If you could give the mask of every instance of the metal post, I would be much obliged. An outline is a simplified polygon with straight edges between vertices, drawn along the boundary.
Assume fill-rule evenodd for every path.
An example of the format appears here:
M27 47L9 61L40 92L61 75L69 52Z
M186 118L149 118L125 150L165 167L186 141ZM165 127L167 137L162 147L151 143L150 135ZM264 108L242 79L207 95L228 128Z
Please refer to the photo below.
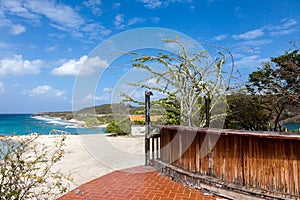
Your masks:
M149 137L148 137L150 133L150 96L154 94L150 91L146 91L145 94L145 124L146 128L145 135L145 165L147 166L149 165L150 157L150 144Z
M205 95L205 100L206 114L206 123L205 127L209 128L210 124L210 104L211 100L207 97Z

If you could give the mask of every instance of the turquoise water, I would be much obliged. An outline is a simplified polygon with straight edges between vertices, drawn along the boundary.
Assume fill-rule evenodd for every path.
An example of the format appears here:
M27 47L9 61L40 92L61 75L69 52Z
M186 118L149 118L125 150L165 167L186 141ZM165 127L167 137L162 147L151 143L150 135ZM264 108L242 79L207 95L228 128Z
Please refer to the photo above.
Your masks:
M71 134L88 134L105 133L105 128L79 128L74 124L67 121L56 118L38 117L32 117L31 114L0 114L0 135L27 135L31 133L48 134L54 134L58 132L67 132Z

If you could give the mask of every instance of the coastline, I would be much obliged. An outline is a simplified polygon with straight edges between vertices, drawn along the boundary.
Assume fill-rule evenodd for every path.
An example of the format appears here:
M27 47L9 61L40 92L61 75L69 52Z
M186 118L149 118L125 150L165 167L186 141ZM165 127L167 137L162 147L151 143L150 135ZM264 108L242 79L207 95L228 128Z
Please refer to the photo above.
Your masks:
M33 114L30 116L35 117L42 117L55 120L59 119L60 120L70 123L75 124L73 125L77 128L106 128L108 124L104 124L95 126L90 126L86 125L86 121L80 120L73 118L57 117L53 117L43 113L36 113L38 114Z

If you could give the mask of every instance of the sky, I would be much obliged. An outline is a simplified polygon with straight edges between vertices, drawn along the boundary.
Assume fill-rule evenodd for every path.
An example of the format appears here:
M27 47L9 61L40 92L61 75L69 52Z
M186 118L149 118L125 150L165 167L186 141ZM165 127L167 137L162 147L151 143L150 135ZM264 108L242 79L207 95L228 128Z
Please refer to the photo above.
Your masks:
M128 31L132 34L126 40L124 44L131 44L144 37L143 33L130 31L141 28L152 27L161 28L181 33L200 43L209 44L226 47L233 53L236 67L246 77L248 73L254 70L271 57L276 57L283 54L287 50L294 48L293 44L299 47L300 37L300 1L294 0L176 0L90 0L77 1L56 0L0 0L0 113L31 113L49 111L65 111L74 109L74 93L78 88L83 89L78 86L78 81L87 74L97 72L100 78L96 79L94 89L80 98L83 100L92 100L97 105L110 102L113 90L118 81L118 70L114 75L100 74L98 72L111 65L121 59L122 55L114 56L114 60L110 60L99 57L88 57L97 51L105 51L105 45L100 45L111 39L122 38ZM84 63L88 63L83 71Z

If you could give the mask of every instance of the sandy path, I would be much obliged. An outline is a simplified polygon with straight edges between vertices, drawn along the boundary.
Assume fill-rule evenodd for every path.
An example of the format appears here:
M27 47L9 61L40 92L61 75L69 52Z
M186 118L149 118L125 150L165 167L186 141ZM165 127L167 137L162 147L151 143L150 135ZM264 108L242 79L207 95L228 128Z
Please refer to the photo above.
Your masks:
M69 190L71 190L78 186L101 176L119 169L132 167L144 164L144 138L118 137L107 137L103 135L67 135L65 142L65 154L62 160L55 165L55 169L60 169L63 173L68 174L70 173L74 183L69 183ZM53 145L55 141L59 141L60 136L39 136L38 141L47 145Z

